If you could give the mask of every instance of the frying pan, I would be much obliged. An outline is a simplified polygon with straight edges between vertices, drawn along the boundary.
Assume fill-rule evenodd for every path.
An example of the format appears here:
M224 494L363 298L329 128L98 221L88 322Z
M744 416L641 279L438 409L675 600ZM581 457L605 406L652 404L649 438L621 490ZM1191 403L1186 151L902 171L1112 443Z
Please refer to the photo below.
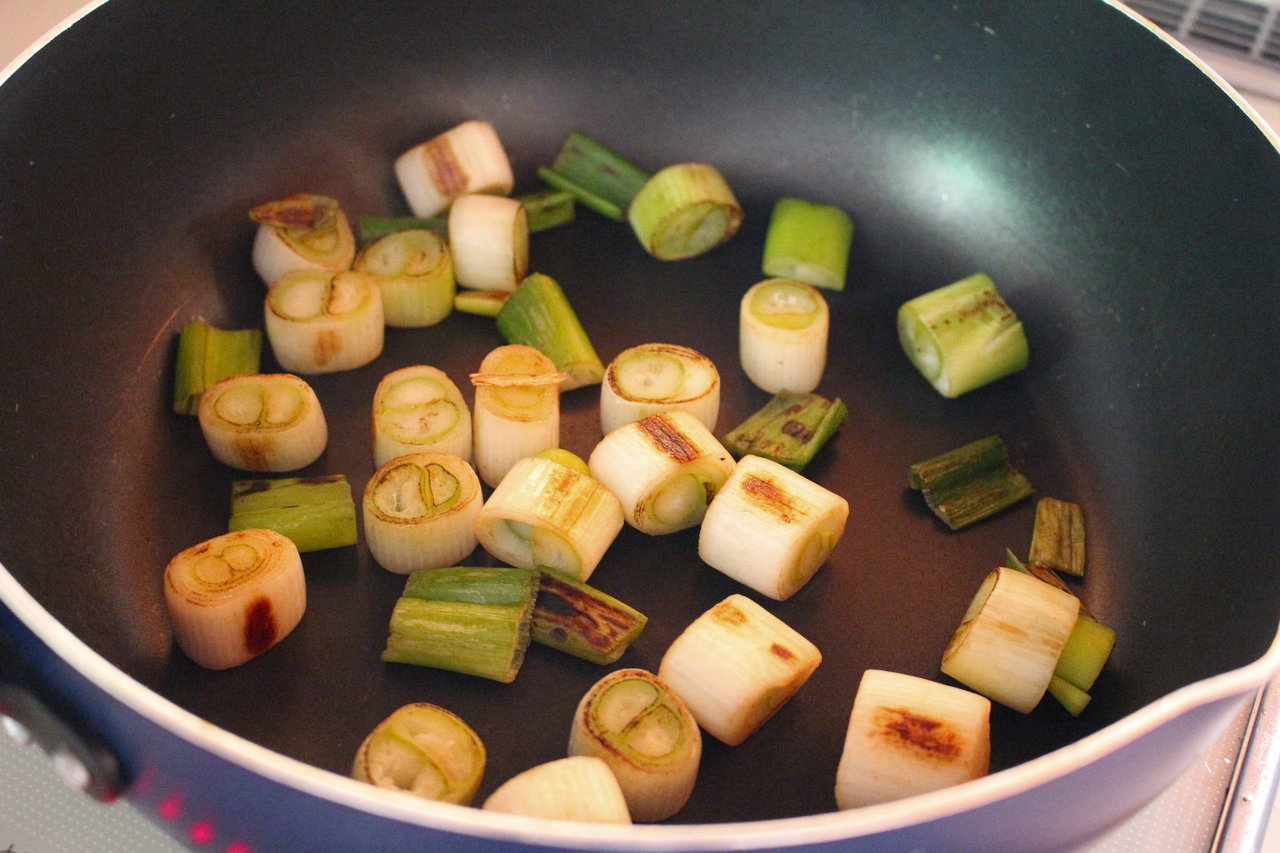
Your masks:
M476 849L1058 849L1091 837L1139 808L1174 779L1277 668L1277 395L1280 325L1280 162L1274 140L1204 68L1114 4L1087 0L1029 6L996 2L507 2L221 2L110 0L37 52L0 87L0 282L0 560L5 632L22 662L5 665L39 709L26 718L73 732L105 790L120 790L183 837L224 850ZM560 281L604 359L646 340L692 345L721 366L723 431L765 402L736 365L736 301L757 280L767 211L782 194L841 205L857 222L849 286L829 296L834 334L821 392L848 402L849 420L806 473L850 500L850 525L830 561L795 598L767 606L821 648L824 661L802 692L741 747L708 742L694 799L666 825L614 828L507 817L389 794L344 778L359 740L396 706L429 700L453 709L479 731L491 754L481 797L518 771L563 755L572 708L602 668L537 646L513 685L378 661L401 582L358 546L307 555L308 612L296 631L262 658L225 673L202 671L175 650L160 598L160 574L171 555L224 529L232 471L210 458L194 422L168 410L176 330L196 316L226 328L260 325L263 291L250 266L249 206L298 191L331 194L353 216L407 212L390 167L397 153L469 117L495 123L524 189L572 129L600 138L649 172L679 160L715 163L745 206L745 226L729 243L699 258L665 264L646 255L626 227L582 209L573 225L534 235L532 266ZM994 432L1039 492L1085 507L1091 568L1078 594L1120 640L1087 711L1075 719L1047 702L1030 715L994 709L992 775L943 792L837 814L830 789L857 680L870 666L937 678L941 651L984 574L1030 538L1031 501L965 531L948 532L906 487L909 463ZM1027 371L952 401L941 398L909 366L897 345L893 316L903 300L981 270L991 275L1027 325L1032 355ZM384 354L368 368L312 378L333 432L326 454L302 473L345 473L358 491L373 469L366 412L379 376L403 364L432 363L461 381L500 339L487 319L458 315L429 330L390 330ZM647 613L650 626L618 664L655 669L667 645L698 613L741 587L697 561L695 531L653 539L624 529L591 582ZM563 446L585 456L600 433L595 393L565 394Z

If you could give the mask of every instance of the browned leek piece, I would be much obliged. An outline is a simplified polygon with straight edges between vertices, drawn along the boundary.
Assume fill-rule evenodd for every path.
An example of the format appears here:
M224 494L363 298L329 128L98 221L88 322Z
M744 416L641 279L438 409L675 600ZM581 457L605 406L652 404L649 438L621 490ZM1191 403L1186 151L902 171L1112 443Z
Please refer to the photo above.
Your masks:
M995 515L1034 493L1030 482L1010 464L1005 444L994 434L909 466L909 481L912 488L921 491L929 508L954 531Z

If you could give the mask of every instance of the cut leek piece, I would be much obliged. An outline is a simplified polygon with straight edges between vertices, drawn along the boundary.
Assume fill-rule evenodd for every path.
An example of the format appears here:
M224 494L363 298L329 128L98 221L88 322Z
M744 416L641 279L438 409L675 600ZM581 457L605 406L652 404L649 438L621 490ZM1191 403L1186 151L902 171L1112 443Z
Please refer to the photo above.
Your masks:
M506 291L492 291L463 288L456 291L454 299L454 309L459 312L479 316L496 317L512 292Z
M357 529L355 507L349 483L343 473L302 478L236 480L232 484L231 511L228 527L230 531L258 528L270 529L287 536L302 553L347 546L357 543Z
M565 377L547 356L527 345L510 344L495 348L482 359L479 371L469 376L475 388L473 416L473 459L481 480L495 487L518 460L560 445L560 385Z
M277 362L287 371L305 374L330 373L364 366L381 354L384 343L384 320L382 300L375 280L366 274L349 270L336 273L297 271L283 275L267 293L264 308L266 334Z
M630 825L631 821L625 797L613 772L603 760L594 756L570 756L534 766L509 779L490 794L483 804L485 810L559 820Z
M527 457L517 461L484 503L475 524L476 534L481 545L493 556L511 565L553 571L581 582L588 579L624 524L623 511L617 497L599 481L552 460L538 457Z
M968 443L911 465L908 470L909 483L912 489L921 490L946 487L969 480L982 473L1008 464L1008 451L1002 440L995 434Z
M529 258L529 232L527 211L519 201L507 197L469 194L459 197L450 208L448 231L456 281L459 286L475 289L509 291L514 290L527 273Z
M477 733L452 711L430 703L421 702L401 706L375 727L362 742L353 761L352 778L386 789L404 791L425 799L468 806L476 795L483 777L487 757L484 745Z
M327 446L328 434L324 413L314 390L302 379L291 374L249 374L230 377L219 381L204 392L197 415L203 436L213 456L224 464L243 470L280 473L300 469L317 460Z
M635 195L627 212L627 218L642 246L653 256L661 260L679 260L701 255L728 240L738 231L743 219L743 210L725 179L715 167L704 163L679 163L665 168L653 175Z
M470 462L472 454L472 421L471 412L459 388L443 371L429 365L413 365L393 371L384 376L375 390L372 408L373 450L375 465L380 466L397 456L420 452L438 452L452 454Z
M671 817L682 809L693 792L699 768L702 749L700 728L687 707L663 681L650 672L630 667L609 673L590 688L577 705L569 736L568 755L594 755L607 763L617 779L633 821L656 822Z
M910 466L908 474L911 487L920 491L932 512L954 531L990 517L1031 496L1034 490L1029 481L1010 464L1005 446L998 436L989 436Z
M740 744L776 714L798 692L821 662L822 656L816 646L784 622L744 595L732 594L699 616L674 640L663 655L657 674L682 700L705 731L730 746Z
M1102 624L1086 614L1080 613L1055 667L1055 675L1065 680L1082 691L1090 691L1112 653L1118 636L1113 629Z
M408 150L395 159L394 170L400 187L413 214L418 217L433 217L447 209L460 196L470 193L507 195L513 190L514 180L510 162L496 130L490 122L470 119Z
M305 577L299 551L287 537L272 530L251 529L225 533L180 552L167 564L164 575L164 599L176 642L188 658L204 668L222 670L237 666L261 655L284 639L298 625L306 609Z
M801 393L808 393L818 386L825 370L829 329L829 308L822 294L813 286L793 279L771 278L753 285L741 298L739 314L739 354L741 366L749 379L768 394L786 390Z
M1003 565L1031 575L1063 591L1074 594L1062 578L1054 571L1038 564L1024 563L1013 554L1011 550L1005 549L1005 561ZM1080 611L1083 616L1089 613L1082 601Z
M297 194L255 206L248 215L258 225L252 249L252 260L255 270L269 288L286 273L297 270L310 270L333 273L349 268L355 254L355 240L348 219L335 199L318 194Z
M197 413L201 394L211 385L224 378L242 374L259 373L262 347L262 331L257 329L225 330L213 326L203 321L197 320L185 324L179 335L175 367L173 407L176 414L193 415Z
M1085 709L1092 698L1086 691L1082 690L1056 674L1051 680L1047 690L1072 716L1079 716Z
M870 669L864 671L855 697L836 776L835 795L838 808L849 809L891 801L948 787L987 775L990 758L990 700L968 690L901 673Z
M650 535L662 535L693 527L701 523L709 505L734 468L734 459L701 421L686 411L675 410L652 415L621 426L606 435L591 452L588 463L592 474L617 496L626 512L626 523Z
M690 412L710 430L714 430L718 418L721 389L719 373L712 361L700 352L684 346L662 343L649 343L628 348L616 356L607 367L601 388L600 409L602 432L606 434L625 424L661 412L679 409Z
M914 366L944 397L953 398L1025 368L1028 362L1028 347L1022 323L998 292L995 285L987 275L980 273L914 298L900 306L897 322L901 345Z
M627 604L585 583L552 572L541 572L540 583L533 614L532 631L533 641L597 664L609 664L617 661L646 627L647 617Z
M602 382L604 367L579 319L560 286L553 278L540 273L533 273L526 277L504 302L496 316L496 327L507 343L532 346L545 354L566 377L559 388L562 392Z
M465 589L477 590L484 582L476 569L467 569L453 586L441 585L430 599L403 594L395 604L390 618L388 639L381 657L384 662L402 663L448 670L508 683L514 680L522 665L529 642L533 604L537 586L536 573L526 569L510 568L488 568L482 574L499 575L506 572L527 591L523 599L510 603L490 603L467 600ZM413 575L406 584L406 592L415 592ZM426 573L455 572L451 569L426 569Z
M1075 503L1047 497L1038 500L1032 538L1027 561L1078 577L1083 577L1085 570L1085 534L1081 507Z
M766 405L724 436L724 446L737 457L749 454L769 459L801 473L826 443L830 440L848 415L848 409L840 398L830 400L817 394L780 391L774 395Z
M536 454L537 457L550 460L566 466L582 474L590 474L590 470L586 461L576 454L562 448L549 448Z
M382 297L384 321L390 327L415 328L428 327L443 321L453 311L455 284L452 254L444 238L430 230L415 229L392 232L363 247L353 262L353 269L372 277Z
M979 693L1024 714L1032 711L1043 696L1078 617L1079 601L1075 597L1014 569L999 567L986 576L944 652L941 667L942 672Z
M469 464L458 456L446 453L422 452L395 457L380 467L370 479L362 498L363 518L366 542L373 560L390 572L404 574L423 569L453 565L474 552L477 542L473 527L482 503L479 479Z
M796 472L771 460L749 455L741 459L709 505L699 531L698 554L704 562L728 576L776 600L786 600L807 583L826 560L842 537L850 510L847 500Z
M854 227L847 213L836 207L792 197L783 197L776 201L772 210L763 249L762 270L765 275L795 279L825 289L840 290L844 288Z
M454 566L416 571L407 576L402 593L403 597L425 600L488 605L523 605L538 594L540 579L539 573L528 570L503 567Z
M603 144L583 133L576 131L570 133L551 165L538 168L537 173L546 183L572 194L578 201L593 210L615 221L624 221L632 200L651 176Z
M527 212L529 233L533 234L573 222L576 214L574 195L565 189L545 188L522 194L517 197Z
M372 243L390 234L402 231L422 229L432 231L442 236L447 236L447 217L429 217L365 216L358 219L357 228L359 241L363 246Z

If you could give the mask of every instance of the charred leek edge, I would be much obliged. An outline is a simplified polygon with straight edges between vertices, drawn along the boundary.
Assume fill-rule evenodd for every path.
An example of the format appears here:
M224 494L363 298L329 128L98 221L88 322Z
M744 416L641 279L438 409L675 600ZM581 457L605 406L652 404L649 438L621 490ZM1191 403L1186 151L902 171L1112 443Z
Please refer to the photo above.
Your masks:
M671 817L685 806L695 786L702 752L701 731L686 705L655 675L639 668L620 669L603 677L584 694L577 707L569 735L568 755L594 755L607 763L617 779L634 822L656 822Z
M202 397L197 415L203 436L213 456L224 464L243 470L278 473L296 470L312 463L324 452L328 437L326 421L318 398L309 384L293 374L248 374L223 379L208 388Z
M1081 507L1074 503L1046 497L1038 500L1032 538L1027 561L1083 578L1085 571L1085 534Z
M540 571L540 585L533 612L532 641L603 666L617 661L646 627L647 617L630 606L594 587L555 573Z
M475 797L483 777L487 756L483 742L475 731L453 712L429 703L412 703L399 708L374 728L362 742L353 761L352 778L386 789L404 791L426 799L468 806Z
M447 218L442 216L425 217L365 216L358 220L356 229L361 245L368 245L390 234L408 230L428 230L447 237Z
M545 354L566 377L559 388L562 392L602 382L604 366L592 345L587 333L560 286L553 278L540 273L533 273L526 277L507 298L496 316L496 327L507 343L532 346Z
M572 756L534 766L509 779L491 793L482 805L485 810L560 820L620 824L630 824L631 820L624 795L613 772L602 759L592 756Z
M678 409L690 412L710 430L714 430L718 418L721 389L720 377L715 365L706 355L687 347L662 343L647 343L627 349L614 358L607 367L602 384L600 401L602 433L606 434L625 424L660 412Z
M380 658L385 662L401 663L453 671L505 683L511 683L519 672L529 641L529 626L532 604L492 605L400 597L394 606L390 620L388 640Z
M749 455L740 460L707 509L699 532L698 555L703 561L724 574L776 600L786 600L807 583L826 560L842 537L850 510L846 499L776 462Z
M1034 490L1029 481L1009 463L1005 446L998 436L992 436L964 445L909 467L909 481L913 488L921 491L929 508L952 529L956 530L985 519L1032 495Z
M572 223L575 219L576 207L573 193L566 190L553 188L544 188L516 196L526 209L528 217L528 227L531 234Z
M302 478L236 480L232 484L231 511L228 527L230 531L258 528L274 530L288 537L302 553L347 546L357 543L357 529L355 507L349 483L343 474Z
M415 571L407 577L401 597L433 601L441 601L487 605L523 605L539 594L540 575L536 571L522 568L453 566Z
M185 324L179 335L175 368L173 407L176 414L193 416L197 412L201 395L209 386L226 377L243 374L259 373L262 347L262 331L257 329L223 330L197 319Z
M463 313L480 316L496 317L507 300L510 296L510 292L504 291L489 291L464 288L457 291L454 298L454 310Z
M1028 362L1028 347L1022 323L1001 297L990 277L980 273L905 302L899 310L897 323L901 345L914 366L944 397L953 398L1025 368Z
M277 362L287 371L306 374L332 373L364 366L380 355L384 344L384 318L382 300L375 280L366 274L348 270L337 273L302 271L287 273L268 291L264 305L265 331Z
M613 492L626 510L626 523L650 535L663 535L696 526L702 522L709 504L728 478L735 464L731 455L701 422L687 412L677 410L657 414L624 425L607 434L592 451L588 464L593 475Z
M1055 675L1050 681L1047 691L1073 716L1079 716L1090 703L1092 696L1059 676Z
M780 710L805 683L823 659L817 646L748 597L734 593L699 616L674 640L663 655L657 675L678 695L706 732L729 746L740 744Z
M990 700L971 691L906 674L871 669L864 671L854 700L835 781L835 796L838 809L859 808L938 790L987 775L990 757Z
M164 597L174 636L180 648L192 661L206 668L220 670L238 666L264 653L286 637L300 621L306 608L305 578L299 551L287 537L270 530L251 529L226 533L182 551L170 560L164 574Z
M567 138L550 167L539 167L537 173L546 183L570 193L581 203L614 221L624 221L632 201L651 176L601 143L585 134L574 130Z
M448 229L450 246L453 256L455 277L458 285L472 289L512 291L526 275L529 261L529 232L527 211L519 201L507 197L469 194L457 198L450 209Z
M476 520L476 534L481 545L493 556L511 565L553 571L580 581L588 579L624 524L623 511L618 499L601 483L566 466L544 458L527 457L517 461L488 498Z
M653 256L661 260L680 260L703 254L731 238L742 224L743 210L723 176L712 165L700 163L682 163L666 167L652 176L634 197L627 213L627 218L642 246Z
M336 200L326 196L313 194L298 194L259 205L250 210L249 216L258 226L252 250L252 261L255 269L268 288L286 273L296 270L340 271L349 267L355 254L355 238L347 218Z
M401 189L413 214L418 217L433 217L446 209L460 196L467 193L510 194L514 185L514 178L509 160L495 129L489 122L470 119L404 152L395 161L394 170Z
M429 365L413 365L390 372L383 378L375 391L372 408L373 449L375 464L381 466L395 457L409 453L429 451L453 454L469 462L472 454L472 421L471 412L459 388L443 371Z
M491 486L496 486L518 460L560 445L560 385L564 378L548 357L528 345L510 344L493 349L482 361L479 372L469 377L475 388L473 416L473 458L481 479Z
M792 197L783 197L776 201L772 210L763 249L762 270L765 275L792 278L826 289L840 290L844 288L854 228L850 217L839 208Z
M431 230L413 229L389 234L365 246L354 259L353 269L373 277L381 294L385 324L392 327L409 328L429 327L443 321L453 311L455 284L452 254L444 238Z
M979 693L1024 714L1032 711L1043 697L1078 616L1079 602L1075 597L1014 569L999 567L986 576L943 654L941 671Z
M811 285L791 279L771 278L753 285L741 298L739 314L739 356L741 365L748 378L759 388L770 393L786 390L802 393L811 392L821 381L826 363L830 319L828 305L819 291Z
M452 565L470 554L477 545L473 526L481 506L481 487L475 472L465 460L453 454L426 452L396 457L383 465L373 474L364 492L362 502L365 537L371 556L382 567L394 573L405 574L421 569Z
M847 418L848 408L839 397L831 400L813 393L804 394L780 391L763 407L723 437L724 446L737 457L750 454L769 459L801 473Z

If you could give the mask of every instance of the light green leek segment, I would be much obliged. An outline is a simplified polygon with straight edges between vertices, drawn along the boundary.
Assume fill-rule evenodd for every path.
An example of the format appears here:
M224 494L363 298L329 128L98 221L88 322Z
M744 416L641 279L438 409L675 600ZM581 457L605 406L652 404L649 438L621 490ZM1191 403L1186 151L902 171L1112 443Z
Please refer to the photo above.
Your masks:
M432 601L447 601L494 605L523 604L536 594L538 587L538 575L534 570L482 567L453 567L420 570L411 573L406 580L402 596Z
M715 167L704 163L678 163L660 170L641 189L632 201L627 217L642 246L656 259L670 261L686 259L703 254L731 238L738 231L743 219L743 210L725 179Z
M510 295L509 291L496 291L461 288L454 295L454 310L459 312L478 316L497 317Z
M791 197L782 197L775 202L764 243L762 269L765 275L796 279L821 288L840 290L844 288L854 228L850 217L840 208Z
M1091 700L1091 696L1085 691L1081 690L1059 676L1055 675L1051 679L1047 689L1048 693L1054 697L1072 716L1079 716L1084 710Z
M608 664L617 661L643 630L648 618L630 606L588 584L552 572L542 572L533 614L532 637L534 641L597 664Z
M537 173L545 182L558 189L571 193L578 202L615 221L625 221L628 209L634 197L649 179L650 175L596 140L575 130L568 137L551 165L538 168Z
M1009 463L1006 448L998 436L991 436L962 446L910 466L909 479L912 488L921 491L929 508L953 530L968 526L996 514L1033 494L1031 483Z
M193 415L197 413L201 396L206 388L227 377L243 374L259 373L262 347L262 331L258 329L224 330L198 320L186 323L179 335L175 372L173 407L176 414Z
M301 553L347 546L357 543L356 513L350 486L344 474L300 478L235 480L232 485L231 512L228 530L271 529L289 538Z
M551 359L557 369L567 375L560 385L561 392L602 382L604 366L592 345L586 332L559 284L551 277L535 272L525 278L506 300L496 316L497 329L508 343L532 346Z
M770 459L798 472L802 471L829 440L847 417L848 408L839 397L831 400L813 393L801 394L784 390L777 393L760 409L723 437L725 448L738 457L750 454Z
M1074 503L1046 497L1037 502L1036 515L1028 558L1028 562L1040 565L1078 577L1083 577L1085 570L1085 534L1081 507Z

